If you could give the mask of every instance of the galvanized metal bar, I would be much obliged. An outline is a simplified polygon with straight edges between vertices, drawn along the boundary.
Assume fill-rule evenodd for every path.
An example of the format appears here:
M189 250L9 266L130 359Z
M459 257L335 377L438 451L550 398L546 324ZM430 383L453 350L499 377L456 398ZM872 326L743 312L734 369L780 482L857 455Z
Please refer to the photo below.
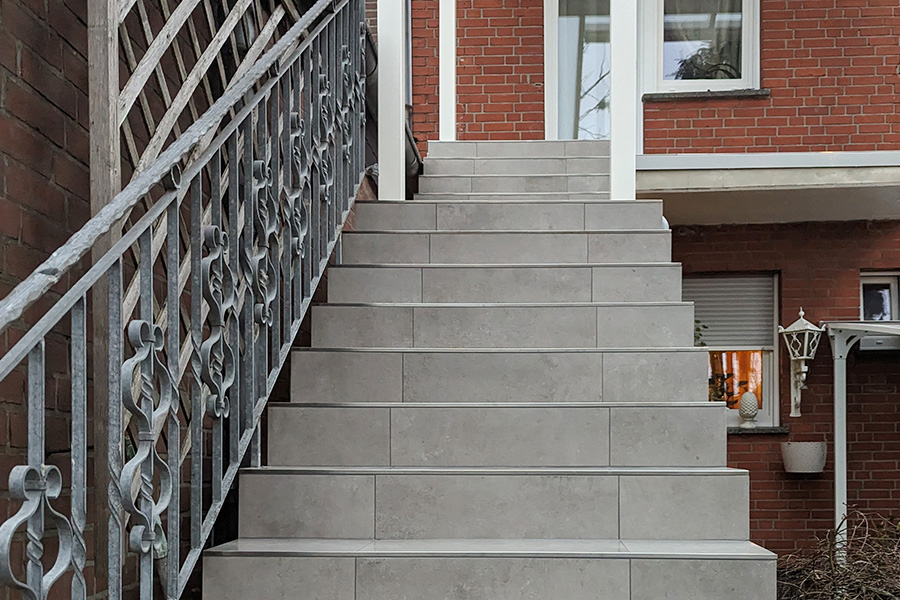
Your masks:
M228 262L237 289L241 287L243 281L240 276L239 253L239 238L240 240L238 186L239 174L239 151L238 134L236 130L227 139L228 175ZM229 418L229 467L239 462L239 443L241 432L242 407L241 398L241 354L236 358L234 373L235 378L229 396L230 413ZM231 344L237 349L240 344L240 324L237 310L232 310L228 317L228 333Z
M166 307L167 317L166 355L169 372L173 374L175 389L179 390L179 366L181 325L180 320L180 300L179 269L181 261L180 252L180 218L179 207L175 202L168 206L166 223L167 231L166 279L167 291ZM171 491L170 509L167 518L167 540L171 545L166 556L166 595L168 599L178 598L180 562L180 534L181 526L180 503L180 473L181 469L180 450L180 422L177 417L169 420L167 435L167 465L175 481Z
M73 532L71 599L76 600L86 600L87 588L84 572L86 561L86 544L84 535L87 512L87 469L88 463L87 444L87 339L86 298L83 298L73 306L71 313L71 392L72 396L71 431L72 440L71 457L71 520Z
M120 370L123 361L122 282L122 264L121 257L110 266L107 274L109 334L108 343L109 352L108 361L108 426L107 461L109 472L109 481L107 493L107 500L109 512L107 545L108 553L108 588L107 593L110 600L122 600L122 584L121 575L123 563L123 550L122 546L123 528L122 503L119 491L119 482L122 466L122 386Z
M43 470L45 455L45 356L46 341L42 339L29 353L27 370L28 370L27 394L28 398L28 445L27 456L29 466L39 472ZM43 578L44 572L42 562L43 553L44 517L43 510L37 510L29 519L27 525L27 539L25 551L27 562L27 585L39 598L43 596Z
M203 406L201 386L201 365L200 348L202 340L202 286L201 273L202 181L199 175L190 181L190 193L191 279L190 301L191 309L190 330L192 352L191 359L191 412L190 417L191 453L190 487L191 495L190 521L191 527L191 548L201 547L203 543L201 532L203 501Z

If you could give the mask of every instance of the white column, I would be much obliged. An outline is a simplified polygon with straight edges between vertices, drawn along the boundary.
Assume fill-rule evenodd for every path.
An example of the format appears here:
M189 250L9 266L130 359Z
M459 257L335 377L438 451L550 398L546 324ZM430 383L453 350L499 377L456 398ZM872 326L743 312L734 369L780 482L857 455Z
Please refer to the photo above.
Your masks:
M636 198L637 106L637 31L637 2L633 0L610 0L611 18L611 151L611 198L615 200L627 200Z
M846 378L846 356L835 353L834 364L834 393L835 397L834 414L834 446L835 480L835 527L837 531L837 541L844 541L846 537L846 524L844 520L847 510L847 401ZM840 347L846 345L843 339L839 343Z
M439 141L456 141L457 111L457 94L456 89L457 73L456 69L457 59L456 47L457 43L457 11L456 0L439 0Z
M377 0L378 42L378 156L379 174L378 183L380 200L405 200L405 125L404 84L405 32L404 0Z
M558 74L559 48L558 44L559 28L559 0L544 0L544 94L545 116L545 140L558 140L558 132L559 112L558 105Z

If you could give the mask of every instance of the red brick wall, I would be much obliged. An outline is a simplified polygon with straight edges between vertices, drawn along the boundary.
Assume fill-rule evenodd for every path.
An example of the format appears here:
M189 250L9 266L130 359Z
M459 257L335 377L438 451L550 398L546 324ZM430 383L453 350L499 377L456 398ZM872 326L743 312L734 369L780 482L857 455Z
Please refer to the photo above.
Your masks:
M761 0L761 86L772 90L770 99L717 99L645 103L645 153L817 151L863 151L900 149L900 97L897 86L900 81L900 3L892 0Z
M872 223L858 222L775 225L675 227L673 243L674 260L683 262L684 273L779 272L781 324L793 322L801 305L811 321L859 318L859 279L861 270L900 270L900 221ZM749 469L751 482L751 535L753 540L776 552L786 553L811 545L814 538L833 526L833 409L832 362L829 344L824 339L808 376L808 389L802 392L802 418L789 418L788 362L785 351L780 351L782 424L790 426L789 435L729 435L728 460L730 466ZM900 371L897 353L855 352L848 361L849 451L849 503L854 507L900 517ZM787 475L781 466L780 443L786 441L824 441L829 441L828 465L823 475Z
M458 15L458 113L457 138L463 140L518 140L543 139L544 122L543 105L543 0L459 0L457 5ZM431 0L412 0L413 130L423 154L428 140L437 139L439 122L438 105L439 54L438 49L438 2Z

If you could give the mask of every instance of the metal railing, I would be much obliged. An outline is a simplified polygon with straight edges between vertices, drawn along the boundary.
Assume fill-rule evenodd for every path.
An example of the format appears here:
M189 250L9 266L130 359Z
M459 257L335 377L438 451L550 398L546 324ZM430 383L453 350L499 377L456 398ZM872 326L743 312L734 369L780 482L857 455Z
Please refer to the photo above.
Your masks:
M12 467L9 484L10 516L0 527L0 582L28 599L44 599L61 576L71 571L71 599L85 599L89 591L85 575L88 488L108 468L106 498L108 539L96 540L108 560L108 598L121 599L124 587L134 586L143 600L181 597L242 462L259 465L259 420L349 211L364 172L365 86L364 6L361 0L320 0L158 158L0 304L0 331L21 323L22 316L54 298L52 290L100 240L113 235L110 249L70 286L0 360L0 382L14 374L27 378L27 464ZM45 448L61 430L47 427L46 383L51 362L55 371L67 371L71 389L53 400L72 403L64 432L69 437L70 467L47 459ZM88 456L89 421L106 419L108 456ZM86 358L104 348L108 378L94 381ZM90 339L89 318L108 320L108 339ZM109 396L102 413L88 401L99 389ZM140 200L147 193L156 199L141 213ZM58 352L47 352L64 340L63 366ZM136 566L136 576L126 579L126 562ZM132 272L136 274L134 288L122 286ZM44 548L58 545L55 562ZM135 219L132 226L122 225L127 213Z

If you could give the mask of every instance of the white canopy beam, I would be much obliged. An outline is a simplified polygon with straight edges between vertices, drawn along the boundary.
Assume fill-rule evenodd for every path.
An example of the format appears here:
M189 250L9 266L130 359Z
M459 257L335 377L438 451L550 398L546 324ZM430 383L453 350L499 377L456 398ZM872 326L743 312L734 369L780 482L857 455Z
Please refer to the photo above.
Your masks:
M611 26L610 30L611 52L611 66L610 73L611 97L610 101L611 117L610 137L611 141L611 200L631 200L636 198L636 165L638 113L637 91L638 49L637 36L638 32L637 3L633 0L611 0L610 5Z
M378 40L379 44L378 55L378 196L380 200L405 200L405 97L404 93L405 77L405 47L406 43L404 5L404 0L378 0L377 5Z
M439 141L456 141L457 111L457 93L456 89L457 75L456 65L457 61L457 5L456 0L439 0Z

